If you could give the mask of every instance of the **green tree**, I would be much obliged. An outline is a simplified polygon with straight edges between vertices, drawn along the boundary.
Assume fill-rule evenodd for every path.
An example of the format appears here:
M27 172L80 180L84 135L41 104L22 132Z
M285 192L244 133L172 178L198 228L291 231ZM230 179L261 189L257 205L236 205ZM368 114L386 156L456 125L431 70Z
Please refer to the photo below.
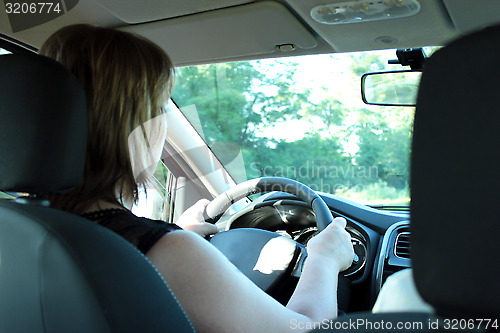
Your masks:
M234 148L241 149L248 178L263 176L280 176L292 178L305 183L320 191L345 194L351 192L363 198L368 198L364 192L389 193L395 198L399 198L407 185L408 162L413 112L398 108L379 108L377 112L370 108L346 107L338 99L338 92L324 87L322 91L315 88L315 100L311 98L312 88L299 88L295 75L299 67L298 63L291 61L255 61L186 67L178 69L178 76L172 98L182 107L194 104L203 128L206 140L220 158L235 156ZM308 120L314 130L296 141L278 140L262 136L263 130L293 119ZM350 56L346 77L357 81L364 72L386 69L386 62L377 55L358 55ZM352 142L357 144L357 150L352 150ZM224 142L235 144L229 148Z
M229 63L184 67L177 70L178 75L173 93L173 99L182 103L180 107L191 105L195 105L206 136L207 142L232 142L243 148L253 147L261 140L255 136L258 124L272 124L276 122L300 116L300 111L307 102L309 91L301 92L293 90L293 83L294 63L287 64L288 71L278 72L273 76L267 75L268 68L259 62L235 62Z
M173 93L174 100L182 103L180 107L195 105L208 142L232 142L243 146L254 139L252 124L260 123L261 115L253 111L253 105L258 102L262 94L253 94L251 81L263 77L249 62L231 63L184 67L177 70L177 78Z
M359 149L355 156L355 161L358 165L369 169L376 168L377 173L371 173L371 177L366 181L371 182L382 180L392 187L400 188L404 188L407 184L409 165L409 159L411 139L411 128L412 122L406 119L411 110L407 110L399 108L395 108L390 112L376 112L365 110L357 127L356 133L359 138ZM386 119L392 119L391 123Z
M348 179L345 176L349 171L351 165L349 159L343 154L342 149L337 140L323 137L317 133L312 133L302 139L291 142L284 141L284 140L277 142L275 147L266 149L259 150L256 156L256 163L252 165L252 171L255 171L254 176L274 176L291 178L304 183L316 190L333 193L338 189L344 187Z
M224 155L225 151L217 151L227 146L216 143L230 142L240 147L246 164L247 173L252 177L257 176L251 167L253 162L262 159L270 163L271 159L268 155L276 154L275 150L269 147L275 143L271 139L259 137L255 134L264 126L271 126L276 123L284 120L302 117L301 111L311 109L308 99L310 93L307 89L303 91L297 91L293 86L294 82L293 77L297 63L280 64L287 67L286 71L277 70L276 66L271 66L258 62L238 62L233 63L205 65L181 68L177 70L178 75L173 93L173 99L179 103L181 107L194 104L208 144L212 147L218 156ZM275 75L269 74L274 71Z

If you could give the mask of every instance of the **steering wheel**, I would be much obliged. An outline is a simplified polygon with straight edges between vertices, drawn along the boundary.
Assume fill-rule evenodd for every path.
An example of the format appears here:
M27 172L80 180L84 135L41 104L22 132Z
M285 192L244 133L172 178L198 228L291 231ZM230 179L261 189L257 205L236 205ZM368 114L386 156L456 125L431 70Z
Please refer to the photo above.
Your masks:
M307 253L305 247L290 238L266 230L251 228L233 229L215 234L209 241L217 248L239 269L258 286L268 293L284 276L300 276ZM244 182L219 195L206 207L205 216L207 222L215 223L233 203L249 195L262 192L279 191L293 194L310 205L316 217L316 222L319 232L334 220L328 207L320 196L307 186L294 180L277 177L264 177Z

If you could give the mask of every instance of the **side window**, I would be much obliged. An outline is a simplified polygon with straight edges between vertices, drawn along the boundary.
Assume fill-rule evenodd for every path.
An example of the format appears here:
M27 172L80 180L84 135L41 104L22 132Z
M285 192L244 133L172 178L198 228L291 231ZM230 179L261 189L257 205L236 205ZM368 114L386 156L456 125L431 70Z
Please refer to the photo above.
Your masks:
M154 171L154 178L148 188L140 193L138 202L133 208L133 212L137 215L174 223L182 213L200 199L205 198L210 200L218 193L222 192L228 188L228 175L222 170L220 165L209 148L183 114L171 100L166 106L167 133L161 156L161 160Z
M172 174L161 160L155 171L154 176L153 183L148 186L145 190L141 188L139 195L138 203L133 206L132 210L136 215L158 220L170 222L172 221L172 202L170 188L170 184L173 178Z
M183 159L180 154L173 152L171 144L167 141L160 161L155 171L153 180L146 189L140 191L138 201L132 208L133 213L139 216L174 223L184 211L198 200L202 198L212 198L197 178L190 169L189 165Z

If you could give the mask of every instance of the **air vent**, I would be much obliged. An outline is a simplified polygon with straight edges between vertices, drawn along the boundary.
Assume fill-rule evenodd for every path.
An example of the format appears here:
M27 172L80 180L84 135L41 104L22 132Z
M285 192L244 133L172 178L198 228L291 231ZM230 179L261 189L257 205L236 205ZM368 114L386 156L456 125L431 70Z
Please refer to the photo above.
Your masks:
M396 239L395 246L395 254L397 257L410 259L410 242L409 240L410 236L410 232L400 232Z

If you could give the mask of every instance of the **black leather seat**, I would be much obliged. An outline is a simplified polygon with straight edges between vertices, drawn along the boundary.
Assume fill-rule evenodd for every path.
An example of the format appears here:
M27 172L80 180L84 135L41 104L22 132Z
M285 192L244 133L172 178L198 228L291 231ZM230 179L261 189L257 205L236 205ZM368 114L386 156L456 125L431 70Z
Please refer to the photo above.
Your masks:
M144 256L131 245L116 234L85 219L47 207L49 203L42 198L44 194L68 190L80 181L83 173L87 131L87 116L84 92L75 78L59 64L45 57L33 55L7 55L0 58L0 190L29 193L31 197L15 200L0 200L0 332L194 332L193 327L161 276Z
M500 287L497 280L500 275L500 264L498 258L500 251L500 215L498 211L500 183L500 42L500 26L495 26L462 38L435 53L426 65L420 86L415 119L411 166L411 201L412 261L417 289L425 300L431 304L439 315L481 318L500 318Z

